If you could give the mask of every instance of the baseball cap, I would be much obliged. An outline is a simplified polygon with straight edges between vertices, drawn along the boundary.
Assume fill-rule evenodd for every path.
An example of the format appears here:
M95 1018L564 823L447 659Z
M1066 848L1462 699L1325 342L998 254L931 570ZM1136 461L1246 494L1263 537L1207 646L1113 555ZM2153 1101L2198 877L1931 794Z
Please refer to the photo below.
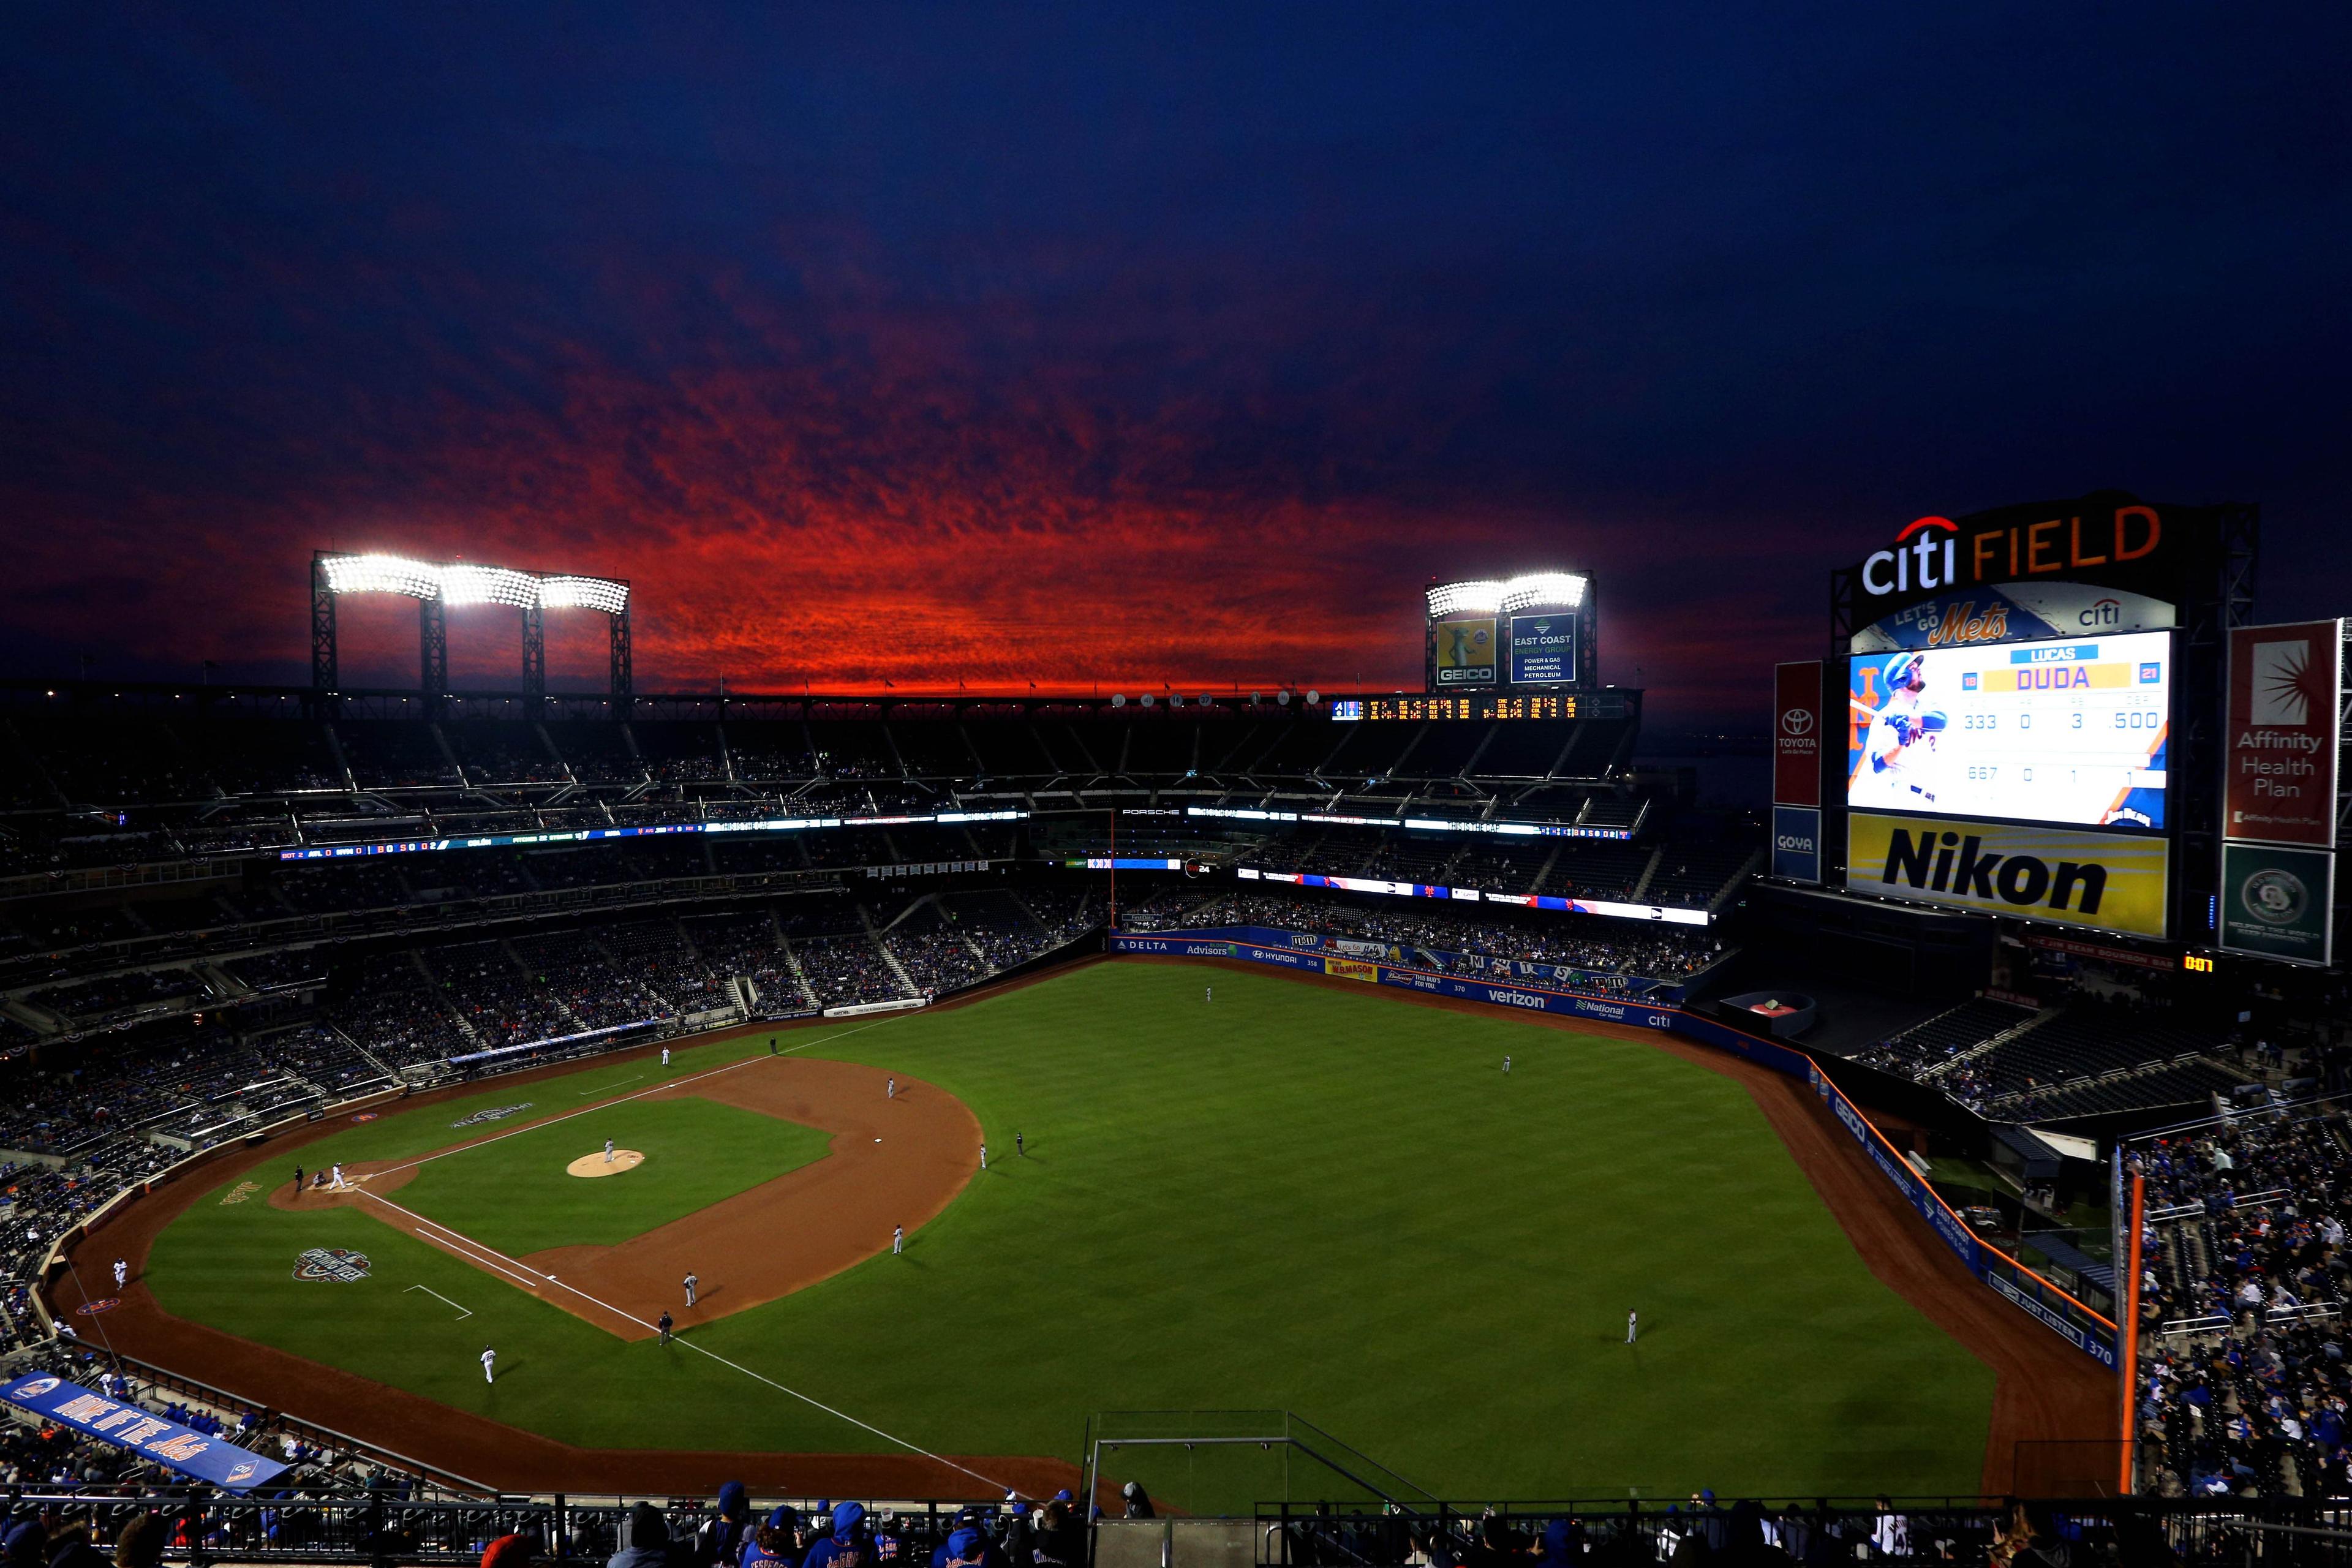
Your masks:
M981 1552L982 1535L977 1530L966 1528L956 1531L950 1536L947 1543L950 1558L960 1561L976 1560Z

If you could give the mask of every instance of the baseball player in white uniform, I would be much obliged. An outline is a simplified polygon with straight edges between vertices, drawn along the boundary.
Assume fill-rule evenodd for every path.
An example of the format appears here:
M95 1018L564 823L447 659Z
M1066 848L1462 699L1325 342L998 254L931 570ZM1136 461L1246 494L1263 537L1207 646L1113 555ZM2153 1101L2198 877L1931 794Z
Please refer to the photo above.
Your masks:
M661 1052L661 1065L666 1068L670 1065L671 1058L671 1047L665 1046Z
M979 1156L979 1168L984 1172L987 1167L987 1147L983 1142L980 1146Z
M1629 1311L1626 1342L1627 1345L1635 1344L1637 1338L1637 1311Z
M346 1184L341 1164L339 1161L331 1165L331 1186L337 1189L346 1189Z
M886 1080L886 1100L895 1100L895 1077L887 1077Z
M115 1286L119 1293L127 1285L128 1269L127 1261L118 1258L112 1264L112 1269Z
M494 1383L494 1373L493 1369L496 1352L493 1348L486 1344L479 1360L485 1373L486 1384Z
M614 1141L609 1137L604 1141L604 1163L609 1164L614 1163Z
M1855 803L1911 809L1931 808L1937 800L1933 768L1939 741L1948 722L1946 714L1927 708L1926 662L1918 653L1903 653L1889 660L1885 668L1887 693L1874 710L1864 743L1864 761L1851 786L1850 799Z
M696 1305L699 1281L697 1274L690 1271L684 1277L683 1283L687 1305L690 1308Z
M903 1226L894 1226L892 1254L896 1256L903 1253L903 1243L904 1236Z

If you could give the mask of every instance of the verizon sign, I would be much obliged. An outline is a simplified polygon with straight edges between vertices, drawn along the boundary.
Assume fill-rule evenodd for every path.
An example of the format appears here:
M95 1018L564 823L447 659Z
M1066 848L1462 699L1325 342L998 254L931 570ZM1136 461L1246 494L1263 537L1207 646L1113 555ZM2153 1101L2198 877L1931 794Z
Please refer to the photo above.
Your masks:
M2227 839L2326 847L2334 845L2341 679L2341 622L2332 619L2296 624L2231 628L2230 634L2228 724L2224 788L2224 836Z
M1822 710L1822 667L1821 660L1783 662L1776 666L1773 735L1773 800L1776 805L1818 807L1821 804L1824 717Z

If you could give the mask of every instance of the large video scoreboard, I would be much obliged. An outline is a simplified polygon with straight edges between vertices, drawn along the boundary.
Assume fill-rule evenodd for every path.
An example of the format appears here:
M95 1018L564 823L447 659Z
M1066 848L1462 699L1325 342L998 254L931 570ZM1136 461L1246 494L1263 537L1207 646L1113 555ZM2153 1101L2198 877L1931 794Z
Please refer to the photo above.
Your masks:
M1848 664L1847 805L1855 809L1953 814L2055 825L2161 830L2168 826L2167 753L2170 727L2174 633L2148 632L2111 637L1903 650L1854 657Z

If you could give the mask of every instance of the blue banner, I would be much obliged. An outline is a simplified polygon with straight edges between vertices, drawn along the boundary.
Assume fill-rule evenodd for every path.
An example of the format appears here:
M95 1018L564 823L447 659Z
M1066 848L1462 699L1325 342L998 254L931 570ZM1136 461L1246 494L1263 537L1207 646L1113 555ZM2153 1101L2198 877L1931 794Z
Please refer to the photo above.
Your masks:
M289 1468L260 1455L51 1375L35 1374L16 1378L0 1392L9 1402L83 1433L130 1450L145 1458L230 1490L241 1492L276 1479Z
M1486 976L1599 994L1610 1000L1675 1002L1685 996L1687 986L1553 963L1496 957L1321 933L1305 933L1259 926L1222 926L1182 929L1150 937L1119 933L1112 938L1112 951L1222 957L1255 957L1252 953L1226 951L1235 942L1318 954L1331 954L1416 969L1431 968L1470 976ZM1311 969L1320 967L1319 960L1295 964L1289 955L1260 961Z
M1770 866L1774 878L1812 884L1821 883L1821 810L1810 807L1777 805L1773 806L1773 838Z

